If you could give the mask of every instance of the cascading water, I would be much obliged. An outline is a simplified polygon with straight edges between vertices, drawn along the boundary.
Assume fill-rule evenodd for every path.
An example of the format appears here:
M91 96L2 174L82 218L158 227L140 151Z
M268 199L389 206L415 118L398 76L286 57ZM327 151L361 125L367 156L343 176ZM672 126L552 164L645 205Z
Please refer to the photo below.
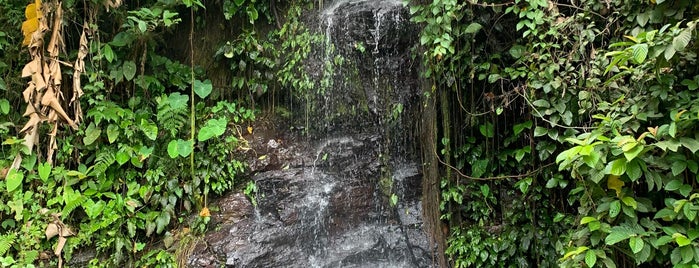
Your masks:
M325 0L327 8L319 12L319 32L325 34L327 42L309 61L309 66L319 66L313 78L331 80L309 100L311 109L296 113L306 115L301 121L311 122L304 137L296 139L296 143L279 146L267 137L256 137L278 164L258 168L253 178L258 187L257 208L242 205L235 208L224 205L221 214L232 213L236 216L223 216L223 228L189 261L192 266L223 265L234 267L429 267L434 265L430 256L432 250L422 229L420 194L420 176L414 136L416 112L419 106L419 79L410 54L417 32L400 0L337 0L329 3ZM232 196L228 203L244 203L244 197ZM202 262L207 252L215 257Z

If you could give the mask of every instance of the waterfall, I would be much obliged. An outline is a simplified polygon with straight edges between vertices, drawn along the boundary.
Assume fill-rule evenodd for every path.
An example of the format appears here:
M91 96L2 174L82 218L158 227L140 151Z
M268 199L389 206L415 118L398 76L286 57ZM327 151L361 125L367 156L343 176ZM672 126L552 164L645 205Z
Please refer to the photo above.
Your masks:
M267 150L278 154L279 167L261 170L253 176L259 190L256 209L225 229L225 241L212 242L210 251L225 257L225 265L236 267L432 267L431 249L422 227L420 195L421 191L421 178L414 131L420 99L417 66L410 54L417 37L417 29L409 20L408 12L399 0L338 0L324 3L326 8L318 13L318 33L325 35L325 47L316 48L308 64L320 69L314 78L331 80L308 97L310 110L294 113L308 117L300 121L311 122L304 137L291 138L287 145ZM258 144L267 144L267 140L260 140Z

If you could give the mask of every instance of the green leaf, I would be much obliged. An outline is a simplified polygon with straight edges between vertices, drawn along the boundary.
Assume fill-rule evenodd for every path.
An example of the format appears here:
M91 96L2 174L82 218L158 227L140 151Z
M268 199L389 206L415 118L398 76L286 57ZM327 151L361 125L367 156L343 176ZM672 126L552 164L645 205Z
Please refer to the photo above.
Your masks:
M189 100L189 96L187 95L183 95L178 92L173 92L175 93L171 93L168 97L168 101L170 106L173 110L178 110L186 108Z
M515 59L519 59L523 56L526 51L526 47L525 47L521 45L515 45L511 47L509 51L510 55Z
M670 60L675 55L676 51L672 46L667 46L664 52L664 56L666 60Z
M147 138L151 140L155 140L157 137L158 132L158 128L156 124L151 122L150 121L145 119L141 119L140 126L140 130L145 134Z
M534 137L538 137L546 135L548 133L548 129L540 126L537 126L534 131Z
M643 248L645 244L642 238L635 236L629 238L629 245L631 249L634 254L639 253Z
M531 128L533 124L531 120L529 120L523 123L517 124L513 126L514 136L516 136L520 134L523 130Z
M657 239L654 244L655 247L659 247L667 244L673 240L674 239L670 236L667 235L663 236L662 236Z
M123 64L123 74L125 79L129 81L130 81L135 77L136 71L136 64L132 61L125 61Z
M493 124L489 122L484 123L486 124L481 124L479 127L480 133L484 136L488 138L493 138L495 133Z
M476 177L480 177L484 174L485 174L487 166L489 162L489 160L485 160L481 159L483 160L476 160L472 165L472 169L471 176Z
M589 267L594 267L595 263L596 265L597 258L595 253L594 250L587 250L586 254L585 255L585 264Z
M198 134L198 141L205 141L211 138L221 136L226 131L228 122L227 118L220 118L218 119L211 119L206 122L205 126L201 128Z
M464 33L468 34L472 34L476 33L482 29L482 25L478 23L474 22L472 22L472 23L468 25L464 31ZM518 58L517 56L516 58Z
M582 157L583 160L585 164L589 166L591 168L595 168L601 157L600 153L599 153L596 151L591 151L589 155L586 155Z
M390 203L392 207L395 207L398 201L398 196L396 194L392 194L390 198Z
M635 161L631 161L627 164L627 168L626 173L631 181L634 182L639 179L642 175L642 170L638 162L638 160L633 160Z
M681 186L683 184L681 179L674 179L666 184L664 188L667 191L671 191L678 190Z
M201 98L203 99L207 97L211 92L213 88L212 85L211 81L207 79L203 82L199 80L195 80L193 85L195 94Z
M111 143L115 142L118 137L120 133L119 127L117 125L111 124L107 126L107 135L109 143Z
M542 99L540 99L533 102L532 101L532 105L533 105L537 107L544 108L548 108L550 107L550 103L546 100Z
M44 162L44 163L39 164L38 169L39 176L41 180L45 182L49 177L51 173L52 167L48 162Z
M615 200L610 203L609 214L610 217L613 218L617 217L621 210L621 204L619 200Z
M189 156L192 152L193 150L193 146L191 141L187 141L180 139L178 139L177 142L177 152L178 152L180 156L185 157Z
M691 244L691 240L689 239L685 236L681 234L677 233L675 234L673 234L675 241L678 245L678 246L683 247Z
M687 166L687 162L679 160L673 162L671 167L672 173L675 176L677 176L683 173L685 170Z
M673 40L672 47L677 51L683 51L687 46L691 40L691 33L692 31L688 28L689 29L684 29L679 35L673 38Z
M682 263L687 264L691 262L694 257L694 251L693 247L682 247L681 249L680 247L680 252L682 259Z
M256 8L251 4L252 5L248 5L246 9L246 12L250 20L249 20L251 24L255 24L254 23L258 18L258 12Z
M630 161L637 157L643 150L644 148L642 144L638 143L630 149L628 150L624 150L624 156L626 157L627 161Z
M8 114L10 110L10 104L8 100L6 99L0 99L0 114Z
M128 153L124 151L118 151L116 155L116 160L119 165L123 165L125 163L129 161L130 157Z
M101 133L101 129L97 127L96 127L94 123L91 123L85 131L85 137L83 137L83 144L86 145L90 145L96 141L99 137Z
M167 150L169 157L174 159L175 158L179 155L178 148L178 140L172 140L168 143Z
M608 163L605 168L605 174L609 174L619 176L625 173L626 169L626 160L623 158L619 158L615 160Z
M109 44L105 44L103 48L102 52L106 60L110 63L114 60L115 56L113 51L110 45Z
M613 245L624 240L636 235L633 231L626 227L620 226L614 226L616 227L612 227L611 231L607 236L605 239L605 244L608 245Z
M170 220L170 215L168 212L164 211L159 214L155 221L156 223L156 233L160 234L161 233L164 231L165 227L169 224Z
M693 153L697 153L695 152L699 151L699 141L698 141L695 139L686 137L683 137L679 138L679 140L682 145L683 146L690 150Z
M634 61L638 64L640 64L644 62L646 58L648 53L648 49L649 49L647 44L643 43L644 44L637 44L632 46L632 53Z
M24 174L20 172L19 172L15 169L10 169L7 175L6 180L6 188L7 192L11 192L15 190L20 187L24 178Z
M87 199L82 205L83 208L85 212L90 219L95 219L100 216L106 205L106 203L102 200L97 201L99 202L95 202L90 199Z
M637 16L636 14L636 20L641 27L644 27L648 21L650 17L649 12L645 12L641 13L640 12Z
M582 218L580 222L581 225L587 224L594 221L598 221L598 219L594 217L586 216Z
M671 137L675 138L676 137L677 127L675 121L671 122L669 127L668 129L668 133Z
M626 196L622 198L622 202L626 205L633 208L633 209L637 209L638 205L637 201L632 197L630 196Z

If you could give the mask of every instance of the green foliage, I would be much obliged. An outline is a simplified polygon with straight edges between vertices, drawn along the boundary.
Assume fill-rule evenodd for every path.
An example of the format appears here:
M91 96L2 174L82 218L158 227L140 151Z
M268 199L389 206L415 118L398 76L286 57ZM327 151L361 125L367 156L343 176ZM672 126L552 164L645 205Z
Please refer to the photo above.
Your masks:
M516 266L610 267L639 265L688 267L697 264L695 199L699 143L696 134L699 111L697 107L697 22L699 6L693 1L610 2L584 1L569 5L563 2L534 0L517 0L513 2L471 1L430 1L424 4L410 3L411 19L423 26L419 47L425 63L424 75L432 80L432 88L425 93L428 98L456 101L438 101L442 144L437 148L444 165L441 206L444 219L451 229L446 253L456 267L500 266L504 263ZM536 249L517 248L503 255L503 244L525 245L526 236L509 234L527 228L546 230L548 236L532 239L539 242ZM510 222L511 217L518 218L521 222Z
M173 253L159 248L165 233L176 228L188 227L199 232L207 229L208 215L189 221L188 215L206 209L208 192L221 194L241 183L238 178L245 168L244 163L238 160L240 147L246 145L240 129L254 119L255 112L241 103L224 100L212 102L213 84L198 67L181 64L172 53L161 49L175 37L168 36L181 23L180 14L185 7L204 7L201 1L147 1L125 5L104 13L102 3L66 1L64 19L71 24L64 37L69 57L75 57L78 40L72 29L81 29L84 13L95 12L88 27L92 30L82 85L85 94L81 100L85 114L79 130L74 132L58 128L56 150L54 159L44 159L25 148L15 125L22 125L21 113L25 110L9 109L22 100L21 89L27 86L20 78L20 47L12 44L21 39L20 25L24 18L24 4L0 2L0 9L5 15L0 20L7 28L0 31L0 112L3 119L0 125L3 142L0 152L0 172L10 165L16 155L22 156L21 169L9 171L9 177L0 179L0 252L0 266L7 267L57 266L58 260L53 258L56 239L46 239L45 234L48 224L57 221L73 231L61 253L68 262L76 252L91 248L98 254L89 264L96 267L135 266L173 267L177 261ZM186 171L181 157L194 155L195 174ZM198 99L194 100L183 91L192 87ZM194 119L200 128L189 131L190 119ZM72 79L65 79L65 92L70 92ZM266 3L256 3L255 8L261 10ZM48 252L49 259L39 258ZM66 63L75 60L62 58Z

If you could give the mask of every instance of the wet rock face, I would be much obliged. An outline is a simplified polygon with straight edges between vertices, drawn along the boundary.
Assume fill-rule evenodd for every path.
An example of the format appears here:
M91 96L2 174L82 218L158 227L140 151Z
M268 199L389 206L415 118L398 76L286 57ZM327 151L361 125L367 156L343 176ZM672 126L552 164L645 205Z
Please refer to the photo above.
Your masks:
M239 193L226 196L216 202L219 210L212 215L212 222L218 226L217 231L208 234L197 247L189 262L194 267L323 267L429 267L431 263L426 238L423 233L418 190L414 189L419 183L420 178L417 167L412 162L402 165L392 172L395 192L400 197L396 207L391 207L377 183L385 166L380 163L376 135L326 138L309 146L285 148L284 153L312 159L304 165L285 169L261 171L252 177L259 189L256 197L257 207L253 207L248 198ZM291 159L285 155L276 155L280 159Z

